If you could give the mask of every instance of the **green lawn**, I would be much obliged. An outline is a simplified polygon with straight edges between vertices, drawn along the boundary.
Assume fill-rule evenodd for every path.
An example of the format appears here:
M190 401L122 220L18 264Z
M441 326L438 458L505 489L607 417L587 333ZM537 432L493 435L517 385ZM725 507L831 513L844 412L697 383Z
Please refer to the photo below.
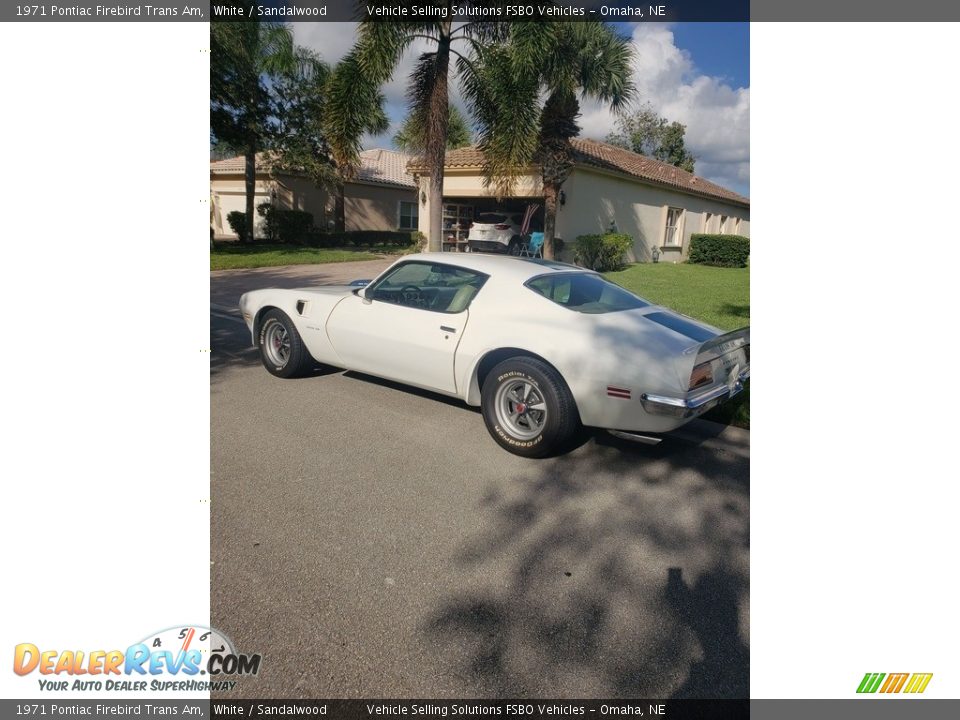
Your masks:
M375 259L385 251L397 252L398 248L365 248L357 250L349 249L312 248L295 245L269 244L251 244L232 243L218 245L210 252L211 270L216 270L250 268L305 264L331 263Z
M607 277L648 300L675 310L725 330L737 329L749 325L750 317L749 284L749 268L721 268L684 264L645 264L634 265L622 271L607 273ZM746 390L733 400L707 413L704 419L749 428L749 381Z
M686 264L644 263L632 265L624 271L607 273L610 279L646 299L678 311L727 331L749 326L750 312L749 289L749 268L719 268Z

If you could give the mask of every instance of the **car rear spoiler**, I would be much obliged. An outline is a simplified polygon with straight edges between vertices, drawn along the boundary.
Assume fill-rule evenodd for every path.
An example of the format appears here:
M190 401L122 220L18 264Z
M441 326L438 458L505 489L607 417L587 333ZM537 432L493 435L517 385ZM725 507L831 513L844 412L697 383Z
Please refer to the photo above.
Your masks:
M694 365L698 365L720 357L741 348L745 350L749 363L750 328L746 327L728 333L716 336L700 345Z

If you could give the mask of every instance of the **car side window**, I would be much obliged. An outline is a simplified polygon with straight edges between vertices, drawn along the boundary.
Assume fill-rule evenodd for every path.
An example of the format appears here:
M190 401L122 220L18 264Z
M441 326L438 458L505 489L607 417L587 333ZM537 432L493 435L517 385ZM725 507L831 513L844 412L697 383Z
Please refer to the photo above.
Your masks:
M458 313L466 310L487 279L487 275L461 267L437 263L410 262L401 264L366 290L365 296L372 300L441 313Z
M587 273L557 273L534 278L526 283L527 287L557 304L577 312L592 314L598 314L647 307L650 303L597 274Z

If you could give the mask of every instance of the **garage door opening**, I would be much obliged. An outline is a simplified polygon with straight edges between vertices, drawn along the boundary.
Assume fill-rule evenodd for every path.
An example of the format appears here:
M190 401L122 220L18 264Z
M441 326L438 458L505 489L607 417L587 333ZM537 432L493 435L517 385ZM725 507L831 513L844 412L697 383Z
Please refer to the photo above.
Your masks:
M506 198L499 201L489 197L445 198L443 206L443 232L442 247L444 251L466 252L513 253L518 255L520 245L528 241L530 233L543 231L543 199L534 197Z

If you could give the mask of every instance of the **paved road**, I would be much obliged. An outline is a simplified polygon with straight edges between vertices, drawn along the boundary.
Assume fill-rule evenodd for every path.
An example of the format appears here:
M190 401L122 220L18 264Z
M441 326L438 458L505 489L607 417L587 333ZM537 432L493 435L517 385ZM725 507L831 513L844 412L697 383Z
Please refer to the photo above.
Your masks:
M232 637L241 650L264 654L260 675L241 682L233 697L683 697L746 696L748 688L749 435L702 422L680 437L652 448L593 433L569 456L539 461L517 458L501 451L487 435L479 413L456 402L350 373L319 372L310 378L285 381L269 376L248 348L245 328L231 312L212 311L212 500L211 537L212 623Z

